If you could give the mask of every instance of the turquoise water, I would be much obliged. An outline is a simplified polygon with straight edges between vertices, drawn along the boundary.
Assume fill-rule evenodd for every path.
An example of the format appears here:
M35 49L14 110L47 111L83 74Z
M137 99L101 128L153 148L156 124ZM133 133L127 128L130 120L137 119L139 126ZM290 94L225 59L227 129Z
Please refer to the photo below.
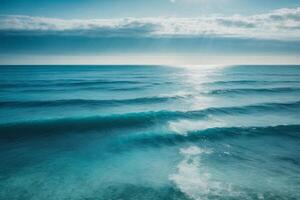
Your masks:
M123 66L1 66L0 74L0 199L30 199L37 200L46 199L123 200L166 199L187 200L226 199L231 200L250 199L300 199L300 66L253 66L205 67Z

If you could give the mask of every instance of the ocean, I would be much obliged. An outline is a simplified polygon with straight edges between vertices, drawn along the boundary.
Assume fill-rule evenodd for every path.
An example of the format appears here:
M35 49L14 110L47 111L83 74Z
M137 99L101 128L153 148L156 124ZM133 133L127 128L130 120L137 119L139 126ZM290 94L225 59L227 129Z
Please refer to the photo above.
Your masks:
M181 200L272 200L276 199L295 200L300 199L300 66L229 66L225 67L197 66L116 66L0 66L0 199L7 200Z

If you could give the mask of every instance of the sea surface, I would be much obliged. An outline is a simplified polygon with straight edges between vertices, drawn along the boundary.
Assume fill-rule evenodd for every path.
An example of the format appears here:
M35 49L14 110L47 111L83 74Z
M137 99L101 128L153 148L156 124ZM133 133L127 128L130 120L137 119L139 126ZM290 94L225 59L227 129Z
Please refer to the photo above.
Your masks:
M0 199L7 200L253 200L300 200L300 66L273 66L231 66L223 67L201 66L27 66L0 66Z

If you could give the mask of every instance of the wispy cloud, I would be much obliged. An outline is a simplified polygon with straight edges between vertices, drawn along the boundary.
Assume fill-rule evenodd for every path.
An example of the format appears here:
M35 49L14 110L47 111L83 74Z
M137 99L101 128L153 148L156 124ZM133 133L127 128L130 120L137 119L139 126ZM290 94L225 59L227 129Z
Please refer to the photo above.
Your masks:
M50 34L61 35L77 35L89 37L201 37L205 36L210 37L226 37L249 38L269 39L290 40L300 40L300 7L298 8L285 8L261 14L248 16L237 15L231 16L206 16L194 18L169 18L165 17L147 18L133 18L111 19L70 20L38 17L22 16L11 16L13 15L0 16L0 34L19 35L46 35Z

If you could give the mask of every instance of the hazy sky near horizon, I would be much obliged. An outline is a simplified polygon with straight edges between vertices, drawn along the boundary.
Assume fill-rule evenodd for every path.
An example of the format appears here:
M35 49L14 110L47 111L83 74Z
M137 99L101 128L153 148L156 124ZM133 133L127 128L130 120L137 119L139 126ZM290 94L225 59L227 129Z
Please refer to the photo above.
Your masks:
M65 59L63 63L67 63L70 56L78 56L84 64L84 58L94 57L96 64L98 55L100 64L103 57L120 59L128 56L135 60L139 55L148 56L169 56L169 60L175 57L194 57L194 59L215 56L227 58L253 56L268 57L268 62L272 62L272 57L276 58L281 57L288 61L291 56L291 63L300 62L297 58L300 53L300 0L165 0L67 0L0 0L0 64L10 63L29 64L32 57L32 63L39 62L38 58L46 63L58 56ZM74 59L69 61L73 65ZM112 64L116 60L112 59Z

